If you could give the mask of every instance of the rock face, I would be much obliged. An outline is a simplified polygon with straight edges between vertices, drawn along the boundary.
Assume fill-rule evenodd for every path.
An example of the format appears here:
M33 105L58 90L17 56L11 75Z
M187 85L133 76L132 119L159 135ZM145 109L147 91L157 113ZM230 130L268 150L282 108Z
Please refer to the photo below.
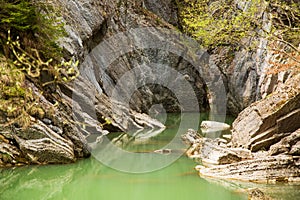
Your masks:
M4 129L0 131L0 162L12 164L18 163L61 163L72 162L79 158L89 156L86 138L94 134L105 134L109 131L131 131L145 129L155 130L165 128L162 124L146 115L150 112L177 112L183 109L174 91L157 84L145 84L137 88L127 103L111 97L120 80L129 72L133 71L137 66L148 66L139 72L140 78L132 78L120 85L125 91L133 85L143 81L153 69L153 64L167 66L157 73L159 80L169 80L169 85L175 83L168 68L173 69L181 74L184 80L190 84L190 90L177 88L181 96L189 97L195 96L200 110L205 111L209 110L209 101L207 87L209 83L204 79L211 69L206 67L204 63L191 64L185 57L189 50L185 48L184 43L179 43L174 49L180 49L180 53L166 51L172 47L171 43L166 44L167 48L141 48L148 37L155 39L160 38L160 45L164 47L163 38L156 32L142 35L134 34L129 34L124 38L114 41L112 46L99 53L97 49L99 44L103 44L112 37L122 33L129 33L134 28L153 27L165 28L175 30L168 22L179 27L178 14L174 1L169 0L157 1L146 0L142 1L134 0L121 1L113 0L105 0L101 1L93 0L56 0L50 2L61 11L61 18L65 23L67 36L59 40L59 44L64 50L66 57L81 60L80 68L81 74L73 84L60 84L56 95L45 96L35 85L30 86L41 99L41 103L46 111L54 110L45 117L36 117L32 119L32 126L28 127L27 134L18 128ZM286 73L278 76L263 76L266 63L266 52L260 49L249 52L245 50L235 51L231 60L224 62L224 56L231 52L225 48L218 52L214 52L209 61L210 66L214 66L212 80L218 84L223 80L228 94L228 107L231 114L236 114L251 103L275 90L278 82L284 82L288 79ZM288 129L282 130L283 125L288 124L290 119L297 120L299 110L296 104L300 97L296 95L291 101L285 103L287 109L293 108L293 112L286 111L269 113L262 117L257 116L257 112L248 110L251 116L256 119L250 122L264 123L256 130L252 130L239 140L238 134L233 134L232 145L258 150L264 145L270 146L273 142L278 141L291 131L296 130L293 124ZM107 66L103 66L103 60L113 57L115 48L127 41L128 37L132 38L127 48ZM280 120L275 122L282 128L273 130L265 121L271 120L280 115ZM200 51L197 57L208 61L208 55ZM298 144L293 144L289 150L297 153ZM260 47L266 47L266 41L260 40ZM182 111L193 111L194 107L187 107ZM234 130L240 131L243 127L236 125ZM204 70L204 75L198 72ZM279 132L271 137L267 138L272 134ZM157 109L163 106L164 110ZM255 135L262 132L265 134ZM187 104L194 105L188 101ZM159 16L165 20L160 20Z
M274 64L270 63L278 63L282 62L278 58L278 54L268 50L269 43L267 39L256 36L252 36L243 39L237 49L230 46L226 47L222 46L215 49L211 53L211 61L215 63L223 76L222 76L227 92L227 110L229 114L236 116L243 110L255 102L262 99L276 90L276 88L285 83L289 78L290 71L285 71L275 74L267 73L273 70L272 69ZM262 10L256 14L256 19L259 19L265 31L270 29L269 13L262 8L265 6L261 6ZM244 7L243 2L239 1L235 1L238 7Z
M197 167L201 176L233 180L239 180L255 182L300 182L300 159L299 155L300 123L299 100L300 94L300 74L295 73L287 82L270 95L246 108L233 123L232 138L228 144L226 140L218 139L214 140L200 137L195 131L189 130L183 138L192 146L187 152L189 157L196 158L201 160L202 166Z
M262 152L256 153L246 149L240 148L234 148L224 143L220 143L220 141L201 137L196 131L190 130L182 137L191 146L186 153L190 157L198 160L202 163L195 168L199 171L199 175L203 177L224 179L231 180L238 180L256 182L263 182L267 183L274 182L299 182L300 178L299 157L295 150L291 151L291 149L298 149L297 145L290 147L290 149L284 152L279 153L277 151L281 150L282 143L288 143L287 140L281 142L273 145L271 150L267 152ZM299 129L288 139L295 138L295 134L299 136ZM276 153L273 152L276 148Z
M224 82L225 82L227 91L227 107L228 113L235 116L241 111L249 105L260 98L260 94L258 92L258 85L260 77L262 74L261 69L262 69L265 57L261 55L264 53L260 51L255 52L247 50L233 51L227 48L223 48L211 55L211 60L216 63L219 69L222 73Z
M180 25L178 17L178 9L175 1L173 0L160 0L162 1L156 0L144 0L144 6L150 11L154 13L163 19L167 22L175 26L180 27Z
M120 55L111 63L107 66L101 65L101 61L115 55L108 50L114 50L127 39L122 38L114 43L103 52L98 53L94 49L113 36L136 28L155 27L172 29L173 27L146 9L147 8L155 12L166 20L176 25L177 21L176 14L172 1L162 1L163 7L158 6L158 1L147 1L143 2L132 0L126 1L106 0L102 1L92 0L87 1L79 0L55 0L47 3L52 3L54 7L60 10L60 19L65 22L66 37L59 39L59 44L63 48L66 58L78 59L82 63L79 70L81 74L73 84L60 84L55 95L45 95L34 85L30 86L41 99L44 110L48 113L46 117L36 116L32 118L32 124L26 131L15 128L1 130L1 159L2 165L20 163L30 164L35 163L45 164L50 163L63 163L72 162L79 158L89 156L86 138L94 134L106 134L110 131L139 131L143 129L156 130L164 129L164 125L146 115L149 111L154 112L161 112L156 105L162 105L165 112L177 112L183 109L175 93L171 90L158 84L145 84L134 92L128 102L124 102L111 98L112 92L121 78L137 66L146 65L147 67L145 72L151 69L153 63L168 67L157 73L160 80L170 80L169 86L175 81L167 69L173 69L181 74L184 79L192 87L188 89L175 88L183 96L188 97L195 95L201 110L208 110L207 86L199 73L202 64L193 65L184 59L187 50L182 42L176 49L181 49L179 55L174 52L169 52L167 48L163 49L157 48L140 48L147 35L131 34L136 45L127 52ZM145 78L141 76L140 80L131 79L121 87L125 89ZM153 32L151 38L160 38L160 34ZM199 50L199 58L208 56ZM193 111L194 108L186 107L183 111ZM170 78L166 78L169 73Z
M288 71L280 72L277 74L268 74L268 72L272 67L268 61L275 61L276 56L266 50L268 42L264 39L256 38L247 38L248 42L259 41L255 45L258 47L251 50L241 48L241 50L232 50L228 47L222 47L214 51L210 57L211 61L215 63L220 71L227 91L227 113L237 117L240 112L253 103L265 97L275 91L276 88L288 81L290 72Z
M220 74L221 74L226 88L227 102L227 113L236 116L244 109L254 102L273 92L277 86L284 83L287 79L289 72L281 72L277 75L271 74L267 75L267 72L271 66L268 61L276 59L271 53L267 51L268 40L261 38L254 37L252 38L245 38L245 42L256 47L250 50L243 48L241 44L239 49L233 49L230 47L222 47L218 48L211 53L210 59L212 64L216 64ZM180 29L181 27L181 22L180 15L176 1L170 0L144 0L144 7L157 15L169 23ZM268 24L268 14L262 11L256 18L261 20L267 30ZM242 3L238 2L237 1L238 7L243 7Z
M239 49L233 49L230 47L220 47L211 52L210 60L212 65L216 64L219 73L222 74L222 79L226 88L227 104L227 113L236 117L241 111L252 103L271 93L280 84L286 81L288 73L286 72L282 72L277 75L266 75L266 72L270 66L268 60L272 60L272 56L267 50L267 40L262 38L252 37L254 38L245 38L245 43L251 44L256 47L250 50L243 48L241 44ZM162 18L180 29L181 27L181 23L180 14L177 7L176 1L170 0L164 0L160 1L154 0L144 0L145 7ZM267 25L267 13L262 12L256 17L261 20ZM243 7L243 5L236 5L239 7ZM243 4L238 2L237 2L237 4Z
M148 129L164 128L164 125L146 115L140 114L133 110L125 106L120 102L114 102L105 94L94 80L87 79L88 75L83 73L74 84L66 84L60 85L56 95L44 96L40 90L33 84L29 85L40 99L40 102L46 112L46 116L37 116L32 118L32 124L25 131L14 127L6 129L1 129L0 140L0 165L9 166L17 164L32 164L65 163L73 162L79 158L85 157L89 156L88 146L86 141L86 137L92 134L102 134L105 129L111 131L122 131ZM57 8L61 9L63 19L66 23L65 28L68 34L66 38L61 38L60 43L64 49L67 57L75 57L83 61L86 56L92 48L96 46L103 38L120 31L123 31L126 27L131 28L144 23L150 25L157 22L151 18L135 12L132 8L139 7L135 1L130 2L130 7L124 3L118 4L118 1L66 1L61 0L53 2ZM131 65L127 60L124 65Z
M298 74L288 80L286 84L278 88L275 92L268 96L263 101L259 101L253 104L242 112L240 114L233 124L232 137L232 142L233 146L239 146L250 149L253 151L257 151L263 148L267 150L271 144L274 144L287 135L296 130L300 127L300 87L299 83L300 79L300 75Z
M111 0L109 1L96 2L92 1L88 4L78 1L73 4L68 1L60 0L59 3L62 8L66 8L63 16L67 24L66 28L69 36L61 40L61 44L70 56L75 56L83 61L80 67L84 79L89 81L98 92L109 97L120 79L137 67L141 65L147 65L149 70L152 68L151 64L160 64L174 69L185 76L191 85L200 105L200 110L209 110L205 83L196 68L180 56L166 50L149 46L142 49L140 47L144 46L143 41L147 40L147 36L135 34L129 31L135 28L153 27L164 28L170 28L170 25L165 22L159 20L157 16L144 9L139 1L133 1L120 2ZM130 107L134 110L139 112L148 113L152 106L158 104L162 104L167 112L179 112L181 107L173 91L158 84L144 84L133 93L130 100ZM115 52L108 53L108 48L117 49L127 40L130 40L123 54L122 52L107 67L104 62L106 58L115 56ZM147 73L145 77L141 76L139 81L133 77L127 81L128 85L124 85L123 90L130 86L147 79ZM153 38L153 43L158 42L161 36L158 33L152 32L145 33ZM167 80L168 68L165 68L156 79L163 80ZM158 2L148 1L144 3L151 8L158 8ZM100 45L110 40L109 46L105 51L101 51ZM110 39L124 32L124 37L114 41ZM170 2L165 2L164 8L167 8ZM165 10L162 14L167 14ZM94 5L89 7L88 5Z
M180 23L175 1L167 0L159 1L148 0L140 1L130 0L125 2L121 2L113 0L107 0L99 2L92 0L87 2L79 0L68 1L62 0L58 0L54 3L62 9L62 16L66 24L67 37L61 39L61 45L69 56L73 56L81 60L85 60L92 50L100 43L117 34L134 28L149 27L149 26L171 28L168 22L180 28ZM284 83L287 79L289 73L281 73L278 75L265 75L269 65L268 60L273 57L266 50L267 44L267 40L256 38L250 38L245 41L250 44L254 41L259 41L255 44L257 47L250 51L247 49L235 50L233 51L229 48L223 47L213 52L210 58L211 66L215 63L218 73L222 74L222 78L227 91L227 113L236 115L249 105L274 91L279 84ZM171 67L186 76L195 91L201 110L207 111L209 107L206 87L205 82L192 65L177 55L162 50L133 48L130 52L121 56L109 67L105 69L94 60L90 60L81 67L88 69L86 77L94 86L100 94L103 93L109 96L112 89L121 77L136 66L141 64L158 63ZM154 85L147 85L138 89L132 96L130 103L131 108L136 111L141 112L148 113L152 106L158 104L162 104L167 112L178 112L180 109L180 105L172 92L165 88ZM258 18L266 20L266 13L262 12ZM136 39L142 42L142 38L137 37ZM159 17L163 18L167 22L161 21ZM155 16L154 13L160 17ZM162 73L163 80L164 73Z
M47 112L41 119L32 117L30 126L26 128L22 129L15 126L0 129L0 166L6 166L28 164L68 163L73 162L79 158L87 157L91 154L88 151L87 143L78 126L72 121L72 111L64 101L60 102L58 107L55 108L52 103L39 93L39 90L32 84L29 85L40 98L40 103Z

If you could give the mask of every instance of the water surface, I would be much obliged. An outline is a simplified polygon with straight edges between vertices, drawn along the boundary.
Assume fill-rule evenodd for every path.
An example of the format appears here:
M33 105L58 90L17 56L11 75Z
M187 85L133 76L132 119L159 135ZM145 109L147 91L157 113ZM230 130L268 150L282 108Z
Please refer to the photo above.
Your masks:
M12 169L4 169L0 170L0 200L20 199L24 200L41 199L60 199L74 200L79 199L95 199L116 200L120 199L137 200L179 200L183 199L204 200L210 199L219 200L234 200L245 199L245 197L235 193L215 184L210 183L205 180L200 178L194 168L196 164L191 160L175 151L174 154L179 154L179 159L167 166L157 171L142 174L122 173L102 164L93 157L78 162L73 164L65 165L33 166L29 166ZM180 115L168 115L165 123L168 128L160 134L148 140L135 140L132 138L131 142L125 141L123 145L118 145L128 151L141 153L150 152L165 147L172 140L177 137L177 144L181 143L180 136L189 125L188 122L182 129L178 129L181 119ZM111 140L120 135L120 133L115 133L110 136ZM137 163L135 162L125 163L133 168ZM167 156L172 156L173 152L169 155L164 155L156 154L163 159ZM191 115L189 119L191 123L196 118ZM201 116L204 119L206 115Z
M140 174L124 173L113 169L100 163L98 160L93 157L68 165L28 166L11 169L0 169L0 200L39 200L43 199L66 200L80 200L84 199L91 200L97 199L114 200L124 199L127 200L183 200L187 199L196 200L236 200L247 199L245 191L239 188L260 188L270 192L273 198L282 199L299 199L300 186L294 185L261 185L250 183L243 183L215 180L207 180L200 178L194 168L196 163L181 154L181 151L173 151L175 152L167 155L161 154L156 154L163 159L173 154L179 158L174 162L159 170L149 173ZM125 141L119 139L117 145L125 150L133 152L146 153L165 147L170 141L175 139L181 135L189 126L188 122L182 129L177 128L181 120L180 115L169 115L165 123L168 128L160 134L148 140L136 140L131 135L127 135ZM136 162L124 161L124 165L135 167L138 163ZM120 132L110 135L110 140L120 136ZM192 122L196 116L190 115L188 121ZM207 119L207 115L202 115L200 120ZM182 146L180 138L177 138L176 142ZM228 119L228 124L233 120ZM108 157L109 156L111 152L107 152ZM143 161L146 163L150 161Z
M103 165L96 160L92 158L80 161L74 164L66 165L38 166L31 166L5 170L1 170L0 187L0 200L23 199L66 199L70 200L83 199L97 199L116 200L120 199L137 200L149 200L160 199L165 200L196 199L200 200L213 199L231 200L246 199L221 187L210 183L198 177L195 171L193 170L194 162L184 157L182 157L171 165L161 170L155 172L143 174L131 174L119 172Z

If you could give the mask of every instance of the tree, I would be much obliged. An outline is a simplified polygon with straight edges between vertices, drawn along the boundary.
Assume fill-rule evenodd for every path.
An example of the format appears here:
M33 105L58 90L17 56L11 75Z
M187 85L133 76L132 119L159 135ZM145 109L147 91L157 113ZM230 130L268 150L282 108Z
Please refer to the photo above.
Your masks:
M244 38L255 37L261 37L266 38L269 42L268 49L279 55L281 62L276 63L274 70L276 72L293 67L299 68L300 63L299 56L300 50L299 46L300 38L300 5L294 0L278 1L280 0L250 0L237 2L233 0L228 1L224 0L178 0L180 14L183 31L188 34L199 40L200 44L209 51L221 46L229 46L234 49L242 47L250 49L254 46L258 46L254 43L245 43Z

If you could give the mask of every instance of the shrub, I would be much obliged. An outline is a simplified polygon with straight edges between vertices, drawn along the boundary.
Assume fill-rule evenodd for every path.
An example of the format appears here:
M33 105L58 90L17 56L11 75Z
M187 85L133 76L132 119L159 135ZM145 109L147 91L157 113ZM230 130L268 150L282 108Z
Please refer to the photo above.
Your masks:
M300 68L300 62L299 57L300 49L299 45L300 39L300 7L296 0L281 1L277 0L250 0L237 2L232 0L228 1L224 0L177 0L183 31L197 39L203 47L212 50L220 46L229 46L234 49L242 47L251 50L253 46L257 49L257 44L253 43L245 43L247 37L266 38L269 42L268 50L276 54L280 54L281 59L285 59L285 62L272 63L273 66L276 66L273 71L275 73L282 70Z
M48 93L48 97L57 90L47 90L48 86L51 85L56 87L59 83L73 80L78 74L77 66L78 62L69 61L64 62L61 56L63 51L56 45L56 39L64 35L63 24L53 15L48 11L54 11L54 8L45 4L37 3L32 0L0 0L0 44L1 46L0 53L0 123L4 126L9 126L13 124L25 128L30 124L31 116L43 118L44 112L43 107L40 103L38 95L29 87L30 82L36 85L42 94ZM41 76L47 76L46 80Z

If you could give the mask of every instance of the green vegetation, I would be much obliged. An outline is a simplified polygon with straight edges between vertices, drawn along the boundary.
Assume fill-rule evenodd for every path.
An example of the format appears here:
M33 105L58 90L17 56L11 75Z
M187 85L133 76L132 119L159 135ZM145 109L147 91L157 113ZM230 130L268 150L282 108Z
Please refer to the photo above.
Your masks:
M31 0L0 0L0 95L0 123L4 126L8 126L12 124L17 124L21 127L26 127L30 124L31 116L40 117L44 116L44 111L38 97L37 93L33 92L29 84L35 84L41 93L48 93L49 96L55 91L49 89L48 86L55 86L59 83L73 80L78 74L77 68L78 62L74 62L70 61L66 62L62 62L62 51L56 43L57 38L64 36L63 24L54 15L49 14L54 12L54 8L48 5Z
M20 37L21 43L28 51L32 48L37 49L44 54L49 57L57 56L61 56L59 47L55 42L57 38L58 38L64 35L63 25L55 15L54 17L54 13L60 13L50 6L46 4L40 3L33 3L38 1L28 0L0 0L0 41L1 45L5 44L8 37L8 31L10 30L11 37L14 41L18 37ZM46 15L41 13L50 13ZM1 52L6 54L8 52ZM4 56L8 56L7 54Z
M300 9L299 4L294 0L283 1L277 0L255 0L239 1L237 6L236 1L218 0L177 0L180 14L183 31L197 39L203 47L208 49L209 51L223 46L229 46L234 50L241 47L251 49L254 45L256 49L258 47L254 40L250 41L244 38L251 37L257 38L262 37L268 39L269 43L269 48L277 54L280 54L282 62L277 63L277 67L284 69L294 66L300 66L300 51L299 47L300 35Z
M257 4L261 3L260 0L251 0L248 8L244 10L240 9L236 6L234 1L228 1L222 0L218 1L204 0L184 0L180 2L181 13L183 28L186 33L190 34L199 40L202 46L208 48L213 48L219 46L228 45L232 45L239 46L241 39L248 35L253 35L255 28L254 24L257 20L257 15L259 15L259 7Z
M15 118L22 115L27 115L25 106L28 101L33 102L32 92L30 89L26 89L25 82L25 74L20 71L13 63L2 56L0 59L0 112L2 123L6 122L7 118ZM22 124L28 124L28 117L25 117Z

